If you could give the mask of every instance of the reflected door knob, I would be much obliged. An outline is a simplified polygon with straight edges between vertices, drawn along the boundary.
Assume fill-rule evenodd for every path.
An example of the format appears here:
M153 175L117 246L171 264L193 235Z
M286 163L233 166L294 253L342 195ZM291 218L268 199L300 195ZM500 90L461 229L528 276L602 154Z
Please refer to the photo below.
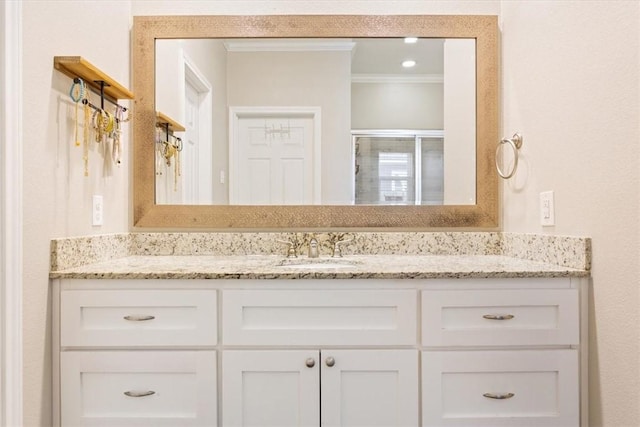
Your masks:
M335 364L335 359L332 357L328 357L325 362L327 367L333 367Z
M305 362L306 366L309 368L313 368L315 365L315 360L312 358L308 358Z

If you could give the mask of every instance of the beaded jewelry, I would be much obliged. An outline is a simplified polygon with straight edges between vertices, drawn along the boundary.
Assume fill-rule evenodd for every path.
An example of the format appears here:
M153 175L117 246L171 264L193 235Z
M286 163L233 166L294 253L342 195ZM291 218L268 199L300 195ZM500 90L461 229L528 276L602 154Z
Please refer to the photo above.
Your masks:
M85 97L85 85L83 80L79 78L73 80L74 81L70 89L69 95L71 99L75 104L75 146L81 146L78 136L78 105Z
M84 97L85 88L84 81L79 78L73 80L74 81L70 89L69 95L73 102L76 103L80 102ZM77 95L73 95L77 93Z
M174 175L174 191L178 191L178 179L181 175L181 171L180 152L182 151L181 140L177 138L177 144L179 140L179 145L174 146L175 150L175 154L174 155L175 159L174 168L175 166Z
M155 143L156 149L156 164L155 169L157 177L162 175L162 164L164 145L162 139L161 129L157 127L156 130L156 145Z
M89 141L91 114L91 109L86 91L83 99L84 111L83 136L83 150L84 172L84 177L89 176Z
M130 110L126 108L119 105L116 105L116 118L121 122L129 122L131 119L131 114ZM126 111L127 115L125 119L123 115Z
M101 132L102 124L101 111L96 109L93 113L92 115L91 122L95 137L95 142L100 142L102 137Z
M103 111L103 121L104 133L108 136L113 132L114 128L114 115L107 111Z
M121 165L121 135L120 122L117 117L117 112L116 110L115 127L113 133L112 131L113 140L112 155L112 159L116 165Z

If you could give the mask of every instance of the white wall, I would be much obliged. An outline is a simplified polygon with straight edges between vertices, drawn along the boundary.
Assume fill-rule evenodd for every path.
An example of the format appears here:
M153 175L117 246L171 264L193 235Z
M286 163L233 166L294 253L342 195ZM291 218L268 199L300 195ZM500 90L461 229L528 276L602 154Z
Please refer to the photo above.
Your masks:
M639 210L640 131L639 127L640 77L639 53L640 3L633 1L571 1L553 2L503 1L501 14L502 28L502 95L503 137L521 131L524 138L519 169L515 177L504 184L503 221L505 231L592 236L593 243L592 295L590 299L590 418L592 426L640 426L640 322L639 309L640 261ZM538 193L547 190L555 191L555 227L543 228L538 223Z
M127 231L129 222L128 176L129 172L128 139L128 125L125 126L123 165L110 176L105 176L102 156L94 148L90 152L90 177L83 177L82 148L74 146L74 111L68 95L72 80L52 68L55 55L81 55L125 86L129 86L130 42L130 3L126 1L111 2L105 1L23 1L23 138L24 274L23 292L24 426L51 426L51 374L50 295L48 283L50 238ZM94 193L104 196L104 226L91 227L91 197Z

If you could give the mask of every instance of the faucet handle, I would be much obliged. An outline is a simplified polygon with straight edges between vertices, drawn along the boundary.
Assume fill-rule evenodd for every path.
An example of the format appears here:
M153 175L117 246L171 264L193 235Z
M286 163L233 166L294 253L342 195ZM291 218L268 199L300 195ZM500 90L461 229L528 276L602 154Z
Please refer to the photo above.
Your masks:
M276 242L288 245L286 257L289 258L297 258L296 246L295 242L282 240L277 239Z
M334 243L334 247L332 255L332 257L342 257L342 245L344 245L353 241L355 239L349 239L347 240L341 240Z

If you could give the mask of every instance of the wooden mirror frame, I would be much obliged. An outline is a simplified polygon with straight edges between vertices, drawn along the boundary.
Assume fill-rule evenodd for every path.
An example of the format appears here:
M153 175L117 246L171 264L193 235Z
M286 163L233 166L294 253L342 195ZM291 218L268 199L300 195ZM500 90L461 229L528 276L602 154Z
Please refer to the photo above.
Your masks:
M133 27L133 90L136 95L133 120L133 226L137 228L194 229L210 230L337 229L392 229L396 230L458 228L498 228L498 180L494 164L494 151L498 140L498 29L496 16L432 15L373 16L343 15L221 16L135 16ZM476 205L402 206L355 205L256 206L238 205L159 205L155 203L155 160L154 141L156 117L155 100L155 40L183 38L332 37L403 37L407 35L432 38L476 38Z

